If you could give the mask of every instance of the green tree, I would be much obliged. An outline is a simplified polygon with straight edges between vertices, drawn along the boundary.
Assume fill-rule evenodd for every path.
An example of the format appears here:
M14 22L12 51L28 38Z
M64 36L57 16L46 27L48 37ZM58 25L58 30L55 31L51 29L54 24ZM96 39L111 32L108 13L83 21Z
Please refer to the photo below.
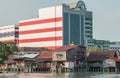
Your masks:
M15 52L18 52L18 50L15 43L13 42L5 42L7 43L0 42L0 63L4 63L5 60L7 60L7 56Z
M7 45L7 48L8 46L11 53L18 52L18 47L17 49L16 43L12 42L8 42L4 43Z

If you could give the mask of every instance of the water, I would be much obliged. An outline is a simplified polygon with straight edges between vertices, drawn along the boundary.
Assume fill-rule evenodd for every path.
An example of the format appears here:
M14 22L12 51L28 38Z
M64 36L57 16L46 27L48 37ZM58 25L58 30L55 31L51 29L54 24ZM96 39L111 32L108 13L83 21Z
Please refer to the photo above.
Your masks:
M100 72L102 73L98 72L100 73L90 72L78 72L76 73L56 73L58 74L54 73L19 73L21 74L13 73L8 73L0 74L0 78L120 78L120 74L118 73L106 73Z

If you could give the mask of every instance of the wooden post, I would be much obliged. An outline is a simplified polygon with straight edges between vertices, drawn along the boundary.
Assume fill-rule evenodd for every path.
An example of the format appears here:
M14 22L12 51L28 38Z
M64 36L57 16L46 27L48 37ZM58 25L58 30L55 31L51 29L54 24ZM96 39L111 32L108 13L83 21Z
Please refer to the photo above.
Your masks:
M115 72L117 72L117 67L115 67Z

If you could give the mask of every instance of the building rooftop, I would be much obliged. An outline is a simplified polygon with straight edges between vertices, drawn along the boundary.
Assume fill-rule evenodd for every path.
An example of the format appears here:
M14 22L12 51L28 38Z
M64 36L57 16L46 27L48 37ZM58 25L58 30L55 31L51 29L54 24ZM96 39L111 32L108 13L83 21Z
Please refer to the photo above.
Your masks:
M118 50L107 50L103 51L91 52L88 57L88 61L104 61L106 59L112 59L116 61L120 61L120 59L118 59L119 55L118 53L117 55Z
M13 59L20 59L29 58L33 58L37 56L38 54L39 56L39 52L22 52L20 53L14 56L16 57Z
M50 51L44 51L42 52L34 58L38 59L49 58L52 58L52 52Z
M86 48L86 47L78 45L67 45L63 46L59 48L58 48L54 51L66 51L76 47Z
M16 62L13 60L15 57L15 55L13 54L8 56L8 60L5 62L8 64L12 64Z
M41 52L38 56L35 57L35 62L39 63L38 62L48 61L52 61L52 52L50 51L45 51Z

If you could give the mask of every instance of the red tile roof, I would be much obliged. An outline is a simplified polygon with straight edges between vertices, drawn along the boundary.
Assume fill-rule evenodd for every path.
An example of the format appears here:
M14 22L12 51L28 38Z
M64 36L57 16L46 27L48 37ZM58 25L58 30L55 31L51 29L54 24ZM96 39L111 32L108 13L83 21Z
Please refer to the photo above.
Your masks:
M38 56L34 57L37 59L49 58L52 58L52 52L50 51L45 51L41 52Z
M63 46L59 48L58 48L54 51L66 51L79 46L79 47L83 48L87 48L86 47L78 45L67 45Z
M88 57L88 61L104 61L106 59L113 59L117 61L117 57L115 57L115 52L116 54L117 50L105 50L107 51L103 51L91 52Z

